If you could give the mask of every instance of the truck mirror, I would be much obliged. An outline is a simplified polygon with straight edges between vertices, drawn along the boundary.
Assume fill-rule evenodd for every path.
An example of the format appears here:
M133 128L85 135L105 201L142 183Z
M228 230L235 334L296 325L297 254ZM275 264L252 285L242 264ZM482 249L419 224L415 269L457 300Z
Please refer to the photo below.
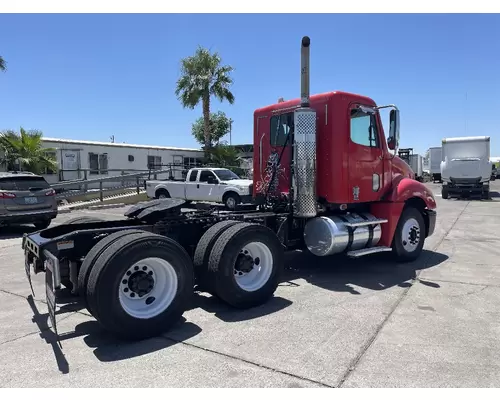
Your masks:
M393 150L397 148L399 144L399 137L400 133L399 130L400 126L399 119L399 110L393 108L390 112L390 125L388 142L388 146L390 150Z

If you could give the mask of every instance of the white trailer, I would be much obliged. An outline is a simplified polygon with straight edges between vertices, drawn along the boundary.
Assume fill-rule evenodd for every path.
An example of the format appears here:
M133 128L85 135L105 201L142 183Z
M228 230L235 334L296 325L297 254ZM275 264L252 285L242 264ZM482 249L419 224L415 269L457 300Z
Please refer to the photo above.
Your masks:
M482 196L484 198L489 198L489 190L493 164L490 160L490 136L477 136L475 137L466 137L446 138L442 140L442 150L443 160L440 165L441 175L443 183L442 190L442 198L446 199L451 196L461 196L465 194L474 194Z
M442 147L430 147L428 153L428 158L429 172L432 182L438 181L441 182L441 167L440 169L442 158Z
M423 181L423 158L421 155L417 154L410 154L409 158L410 162L410 166L414 172L415 174L415 179L419 181Z

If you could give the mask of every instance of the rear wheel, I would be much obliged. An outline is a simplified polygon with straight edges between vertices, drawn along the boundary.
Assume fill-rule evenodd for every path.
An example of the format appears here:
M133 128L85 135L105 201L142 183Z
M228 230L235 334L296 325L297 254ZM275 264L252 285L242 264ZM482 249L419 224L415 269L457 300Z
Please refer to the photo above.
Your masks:
M200 289L205 291L212 292L212 289L210 284L210 280L207 275L210 254L215 243L223 232L230 227L239 223L238 221L231 220L229 221L221 221L210 227L203 235L197 245L194 256L194 265L197 283Z
M193 292L193 268L191 259L183 248L173 240L156 234L147 233L128 235L116 241L99 256L90 274L87 286L87 299L93 315L106 329L121 337L129 339L142 339L156 336L167 330L178 321L188 306Z
M146 231L135 229L131 229L129 230L125 230L112 233L97 243L87 254L80 268L78 276L78 288L79 294L87 310L92 314L92 310L90 307L86 297L86 290L90 274L94 266L96 261L99 257L107 248L118 240L129 235L147 233Z
M155 194L157 199L162 199L171 198L171 197L168 191L164 189L159 189Z
M65 262L61 263L61 267L60 271L61 277L61 282L68 290L73 290L73 285L69 277L70 272L69 269L69 263L66 259ZM62 225L70 225L87 223L91 223L102 222L103 220L98 218L85 216L80 217L76 217L67 221Z
M447 199L449 198L449 194L448 189L446 186L443 186L442 189L442 199Z
M420 211L413 207L408 207L403 210L397 225L392 244L393 252L398 260L404 262L413 261L419 257L423 248L425 237L425 222Z
M280 276L283 270L284 258L284 250L277 236L268 228L258 224L240 223L226 229L215 242L209 258L208 275L209 283L217 296L230 305L237 308L249 308L263 304L273 295L278 285Z

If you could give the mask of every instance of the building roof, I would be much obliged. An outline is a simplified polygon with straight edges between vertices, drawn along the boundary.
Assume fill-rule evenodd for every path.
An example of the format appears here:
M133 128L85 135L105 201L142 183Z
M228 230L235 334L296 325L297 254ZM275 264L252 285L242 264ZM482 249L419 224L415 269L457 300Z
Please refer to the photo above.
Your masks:
M87 145L106 146L112 147L133 148L137 148L157 150L192 151L200 152L203 151L199 148L184 148L176 147L160 146L144 145L124 143L117 143L105 142L93 141L79 140L67 139L55 138L43 137L41 141L46 142L58 143L71 144Z

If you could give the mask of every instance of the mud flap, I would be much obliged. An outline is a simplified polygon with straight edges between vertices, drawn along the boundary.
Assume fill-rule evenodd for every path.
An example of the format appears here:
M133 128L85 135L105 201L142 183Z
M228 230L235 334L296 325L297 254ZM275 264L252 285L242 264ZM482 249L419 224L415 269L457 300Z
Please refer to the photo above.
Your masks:
M34 290L32 285L31 274L31 267L29 261L29 250L26 249L25 252L25 271L28 281L30 285L31 293L32 291L33 298L35 298Z
M48 256L45 265L45 277L46 295L46 299L48 310L48 312L52 327L57 339L58 337L56 321L56 296L55 292L56 288L55 269L54 261Z

